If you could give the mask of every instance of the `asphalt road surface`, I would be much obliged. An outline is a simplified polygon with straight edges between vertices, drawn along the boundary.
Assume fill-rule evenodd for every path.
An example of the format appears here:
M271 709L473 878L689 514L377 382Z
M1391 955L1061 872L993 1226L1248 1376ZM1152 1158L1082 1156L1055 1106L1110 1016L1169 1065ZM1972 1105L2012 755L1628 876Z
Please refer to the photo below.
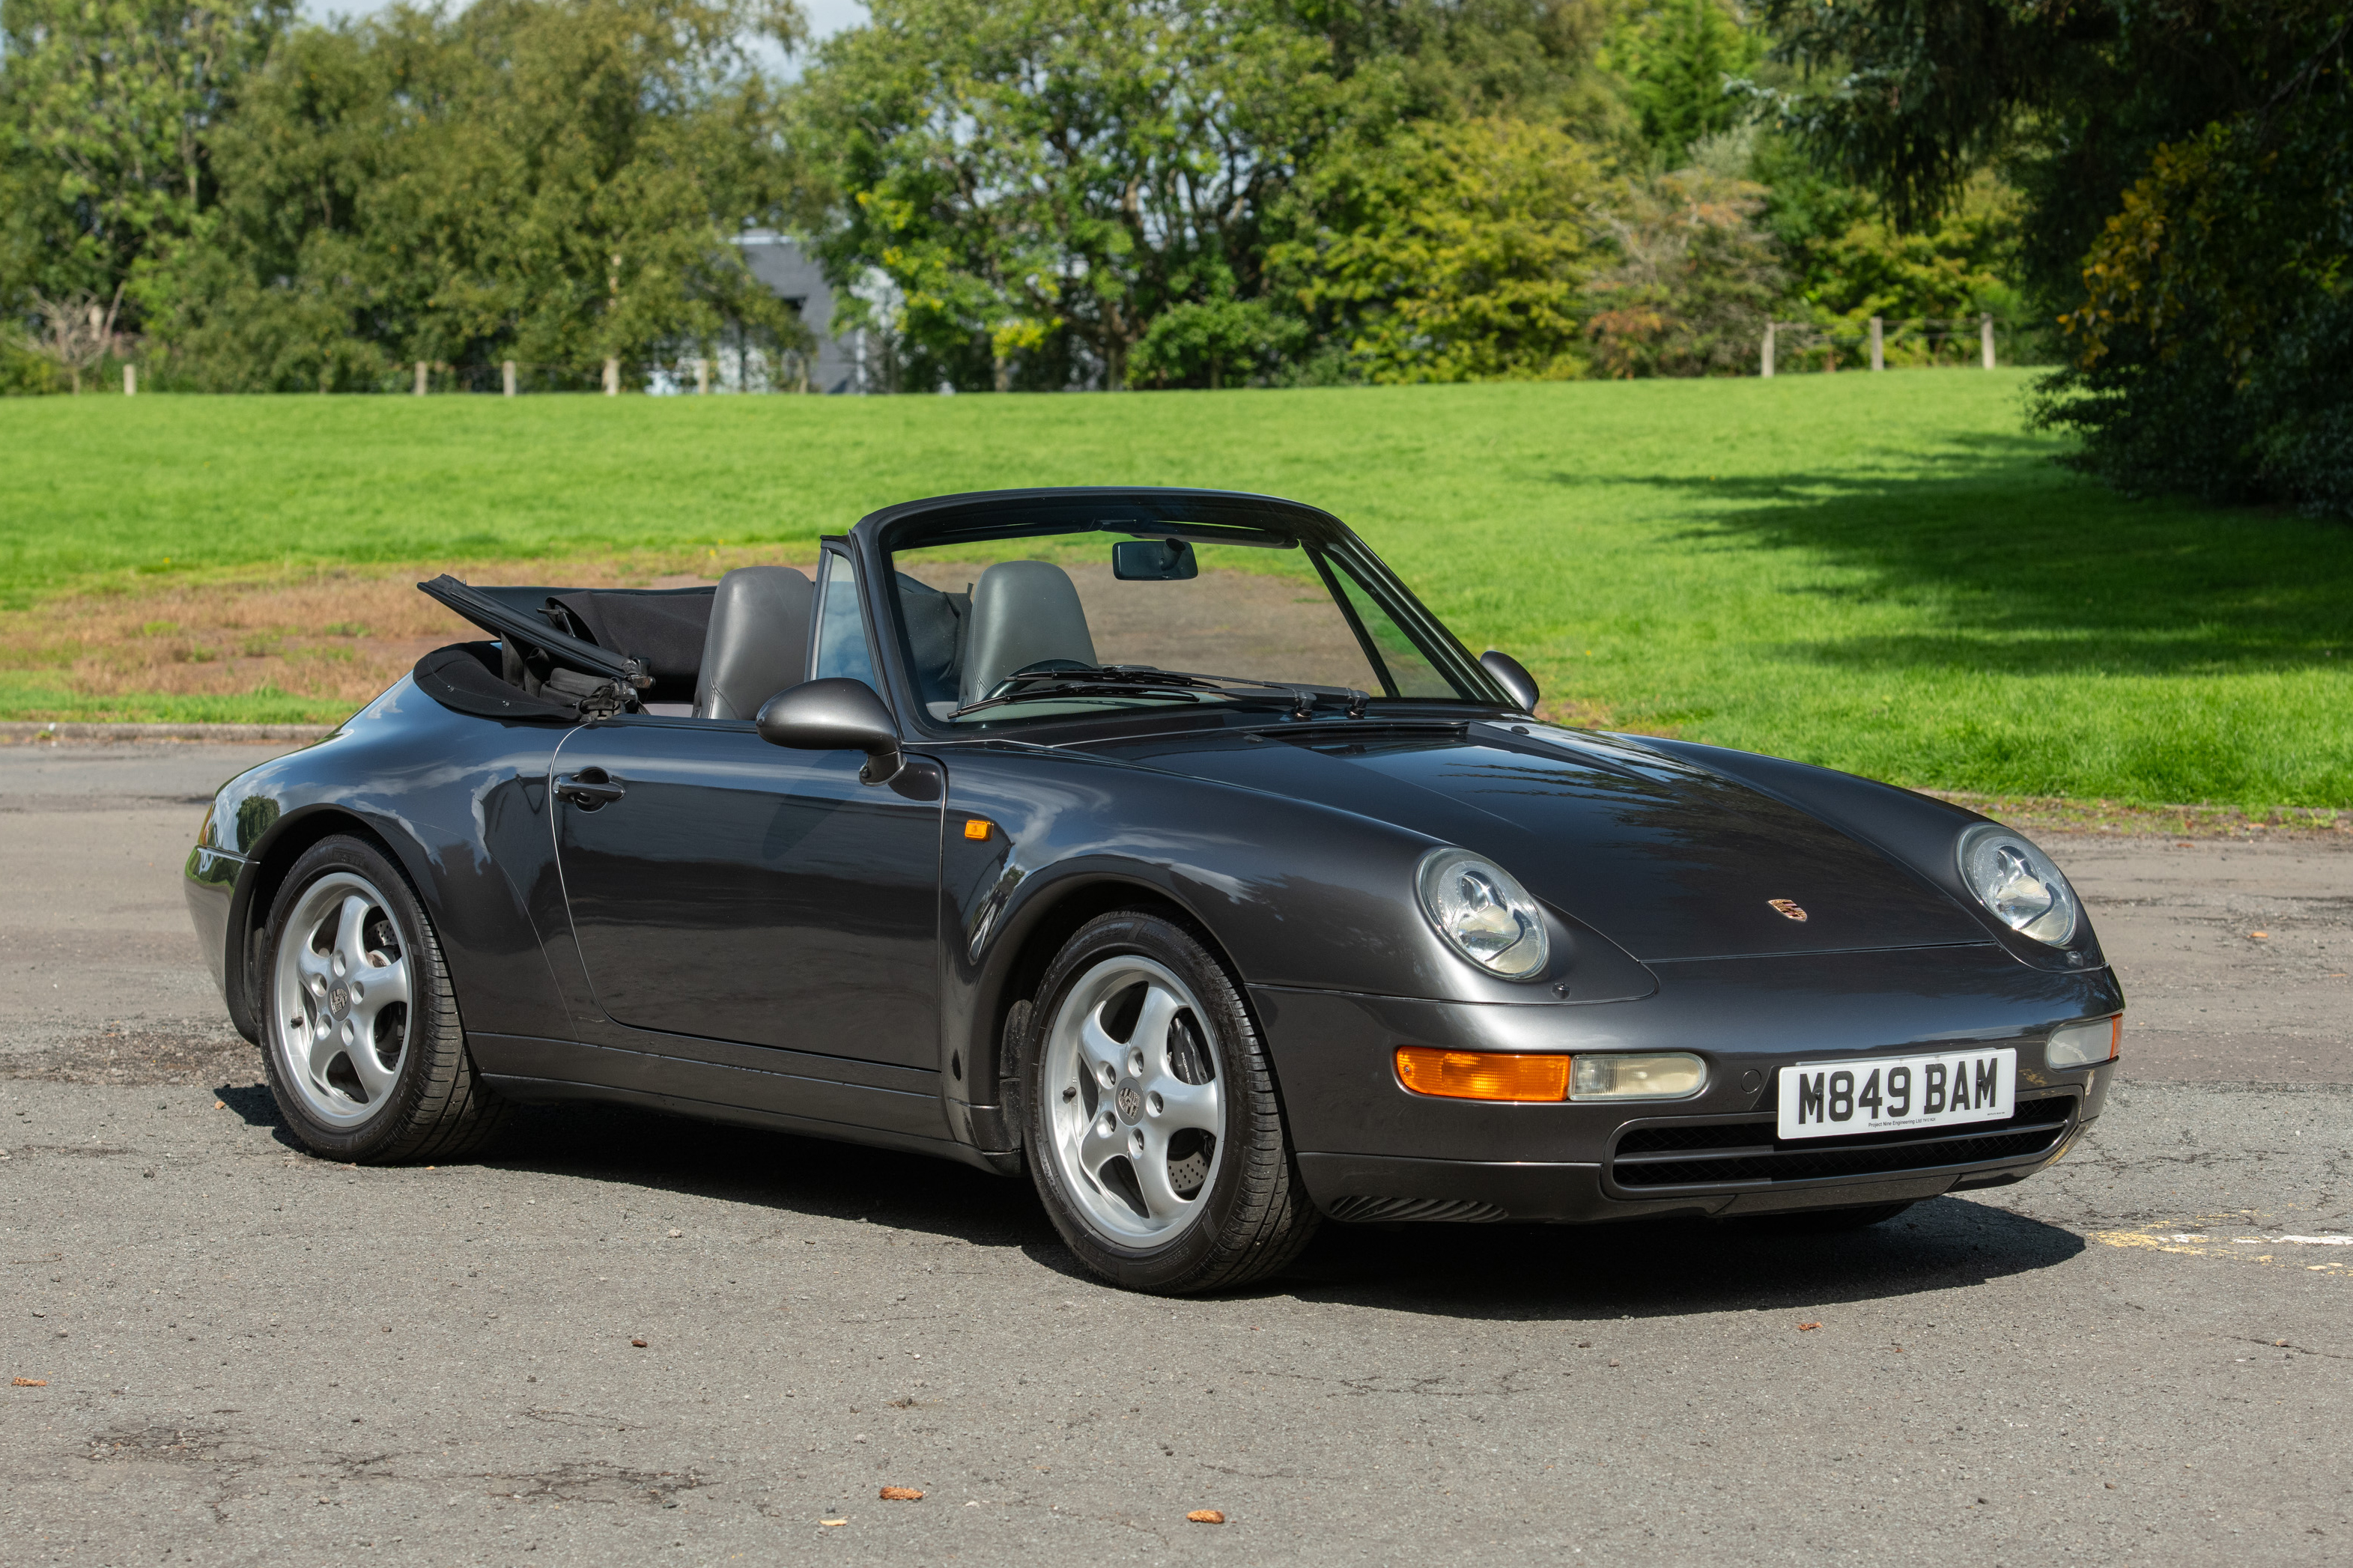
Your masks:
M535 1111L489 1163L366 1171L305 1157L279 1127L252 1052L227 1030L181 909L176 869L210 788L260 751L153 746L0 750L0 1553L10 1563L950 1562L1050 1563L2344 1563L2353 1560L2353 853L2329 845L2046 839L2090 901L2133 1000L2121 1082L2098 1129L2059 1168L2019 1187L1927 1203L1883 1228L1833 1241L1731 1229L1329 1228L1289 1277L1244 1296L1176 1302L1118 1294L1078 1275L1026 1186L928 1161L596 1108Z

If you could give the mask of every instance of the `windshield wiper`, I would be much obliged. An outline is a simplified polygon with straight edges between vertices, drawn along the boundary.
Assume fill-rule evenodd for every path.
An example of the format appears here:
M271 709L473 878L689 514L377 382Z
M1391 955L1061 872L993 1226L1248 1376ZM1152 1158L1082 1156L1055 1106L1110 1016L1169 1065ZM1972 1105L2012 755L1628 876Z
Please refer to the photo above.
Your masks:
M1303 719L1311 715L1319 688L1234 676L1163 670L1143 666L1109 665L1090 668L1072 666L1016 673L997 684L989 697L955 710L952 719L987 708L1030 700L1051 692L1068 695L1118 695L1130 691L1161 691L1198 701L1189 694L1198 691L1256 690L1280 694L1291 700L1293 715ZM1362 717L1368 694L1353 689L1344 689L1349 717Z

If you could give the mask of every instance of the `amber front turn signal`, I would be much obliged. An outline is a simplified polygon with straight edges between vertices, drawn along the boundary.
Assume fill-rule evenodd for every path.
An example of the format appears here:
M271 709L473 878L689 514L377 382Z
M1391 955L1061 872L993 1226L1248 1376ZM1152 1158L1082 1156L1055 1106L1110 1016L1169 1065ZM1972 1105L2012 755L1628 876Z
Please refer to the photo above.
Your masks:
M1569 1056L1465 1052L1422 1047L1399 1047L1395 1053L1396 1072L1400 1082L1410 1091L1430 1096L1509 1101L1558 1101L1567 1098L1571 1059Z

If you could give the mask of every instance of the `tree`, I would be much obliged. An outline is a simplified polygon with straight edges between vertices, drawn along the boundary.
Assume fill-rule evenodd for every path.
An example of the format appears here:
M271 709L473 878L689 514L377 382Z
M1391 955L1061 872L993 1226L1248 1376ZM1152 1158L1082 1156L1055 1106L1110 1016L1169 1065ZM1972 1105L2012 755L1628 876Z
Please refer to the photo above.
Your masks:
M1768 237L1753 225L1766 193L1762 186L1695 168L1623 184L1607 218L1619 260L1588 285L1596 307L1588 326L1600 374L1616 377L1748 374L1754 367L1757 343L1786 279Z
M1125 383L1129 358L1157 316L1176 306L1253 299L1259 292L1260 231L1268 199L1294 172L1331 98L1323 44L1223 0L875 0L872 25L837 35L821 47L798 92L794 123L819 176L806 215L830 274L841 284L879 269L902 295L896 330L931 377L969 388Z
M1726 0L1661 0L1629 7L1612 26L1601 63L1623 78L1625 96L1638 117L1641 137L1666 168L1683 168L1697 142L1732 129L1751 111L1747 99L1734 89L1761 58L1765 42L1757 32L1745 27Z
M111 320L141 260L189 234L214 191L211 142L245 80L291 21L294 0L10 0L0 13L0 307L22 314L35 302L95 295Z
M1978 168L1998 161L2024 196L2020 252L2028 289L2041 308L2063 320L2072 364L2046 384L2042 418L2084 436L2083 463L2126 488L2292 500L2324 512L2353 516L2353 17L2335 0L1768 0L1783 57L1819 74L1818 82L1781 98L1781 118L1820 162L1879 193L1898 226L1916 231L1948 206Z
M1589 231L1597 220L1604 185L1591 148L1557 129L1511 119L1483 118L1457 123L1424 122L1402 129L1382 143L1342 149L1319 165L1303 184L1299 203L1312 217L1270 254L1287 296L1303 314L1345 342L1365 378L1377 382L1568 378L1583 374L1581 287L1596 263Z
M485 368L510 357L586 385L607 357L640 362L709 342L729 323L748 323L784 342L806 338L785 307L748 275L733 238L744 223L780 216L786 175L771 90L745 57L745 35L761 27L793 38L798 15L721 0L480 0L455 17L399 5L360 26L299 31L273 58L218 145L223 199L197 238L160 265L145 286L160 329L195 383L206 386L331 390L375 386L413 361Z

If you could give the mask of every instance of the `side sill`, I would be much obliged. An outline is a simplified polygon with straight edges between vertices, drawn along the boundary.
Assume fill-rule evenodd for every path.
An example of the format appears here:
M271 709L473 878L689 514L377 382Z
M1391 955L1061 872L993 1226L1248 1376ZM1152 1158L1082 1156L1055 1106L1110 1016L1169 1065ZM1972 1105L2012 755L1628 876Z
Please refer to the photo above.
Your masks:
M520 1098L558 1096L556 1086L566 1086L564 1098L595 1090L636 1097L689 1114L732 1120L735 1111L786 1120L812 1135L873 1142L901 1139L962 1152L965 1147L952 1139L939 1096L809 1076L541 1037L469 1032L469 1043L485 1078L536 1086L527 1094L519 1087L511 1091Z
M498 1092L518 1101L545 1103L577 1100L630 1105L700 1120L944 1159L996 1173L987 1158L977 1151L952 1142L659 1092L562 1079L543 1079L484 1072L483 1081Z

